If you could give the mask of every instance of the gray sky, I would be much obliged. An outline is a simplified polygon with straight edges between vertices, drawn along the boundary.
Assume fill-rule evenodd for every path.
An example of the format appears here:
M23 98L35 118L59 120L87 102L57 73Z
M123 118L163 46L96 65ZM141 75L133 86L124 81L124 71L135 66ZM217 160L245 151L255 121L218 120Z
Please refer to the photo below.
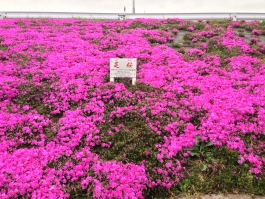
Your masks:
M265 0L151 0L135 0L136 4L136 13L171 13L204 12L261 12L265 13ZM89 12L112 13L122 13L125 5L126 7L127 13L132 12L132 0L63 0L0 0L0 11L39 11L62 12Z

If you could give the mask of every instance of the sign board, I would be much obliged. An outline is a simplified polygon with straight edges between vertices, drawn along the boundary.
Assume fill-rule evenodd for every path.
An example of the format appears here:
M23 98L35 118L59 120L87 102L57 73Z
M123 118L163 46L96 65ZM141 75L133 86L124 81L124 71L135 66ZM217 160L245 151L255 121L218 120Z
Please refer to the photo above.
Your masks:
M110 81L114 82L114 78L117 77L128 77L133 78L132 80L132 84L135 85L136 79L137 59L135 58L110 58Z

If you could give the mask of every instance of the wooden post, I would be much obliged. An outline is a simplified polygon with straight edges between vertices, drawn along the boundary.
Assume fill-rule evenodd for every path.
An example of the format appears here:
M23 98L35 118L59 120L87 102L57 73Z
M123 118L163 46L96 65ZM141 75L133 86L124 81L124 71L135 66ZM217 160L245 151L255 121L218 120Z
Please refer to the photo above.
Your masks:
M135 14L135 0L133 0L133 8L132 13Z
M132 78L132 85L135 85L136 83L136 78Z

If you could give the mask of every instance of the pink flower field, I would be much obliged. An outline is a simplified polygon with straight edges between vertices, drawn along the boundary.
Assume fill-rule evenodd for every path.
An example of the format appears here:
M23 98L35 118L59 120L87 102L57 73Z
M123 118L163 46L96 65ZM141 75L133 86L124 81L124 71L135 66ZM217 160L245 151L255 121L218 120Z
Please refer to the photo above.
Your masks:
M46 19L0 19L0 198L87 198L110 199L167 198L178 195L221 192L261 194L265 194L265 47L263 41L265 33L265 22L218 20L196 22L178 19L157 20L153 19L143 19L119 21L113 20L97 21L70 19L66 20ZM110 58L137 58L137 83L132 87L130 78L116 78L115 83L109 82ZM175 40L182 31L185 36L180 40Z

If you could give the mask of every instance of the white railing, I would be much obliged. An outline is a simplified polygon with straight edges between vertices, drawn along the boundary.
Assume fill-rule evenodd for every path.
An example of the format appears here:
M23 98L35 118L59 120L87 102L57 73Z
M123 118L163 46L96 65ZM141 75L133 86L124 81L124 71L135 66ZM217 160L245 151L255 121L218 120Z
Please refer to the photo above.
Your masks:
M261 20L265 19L265 13L141 13L131 14L126 14L126 19L147 18L165 19L170 18L177 18L193 20L204 19L202 20L219 19L228 19L239 20L243 19L248 20ZM125 15L122 13L88 13L66 12L18 12L4 11L0 11L0 18L57 18L61 19L66 18L75 18L98 19L124 19Z

